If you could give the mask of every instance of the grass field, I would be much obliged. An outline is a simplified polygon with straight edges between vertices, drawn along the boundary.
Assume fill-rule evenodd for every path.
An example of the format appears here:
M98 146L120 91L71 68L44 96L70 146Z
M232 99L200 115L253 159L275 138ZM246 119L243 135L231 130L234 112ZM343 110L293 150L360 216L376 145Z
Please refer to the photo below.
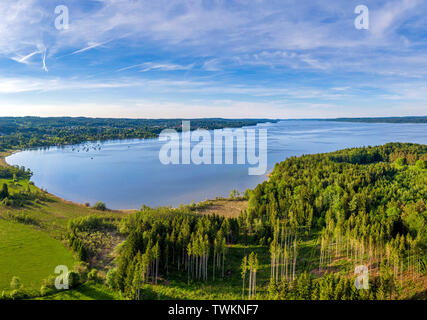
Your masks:
M19 208L0 205L0 291L10 289L10 282L13 276L17 276L21 279L25 291L31 294L36 290L38 291L44 279L53 274L56 265L66 265L71 271L75 261L73 254L63 243L69 219L93 214L102 215L106 213L66 201L49 194L44 194L48 197L46 201L31 203ZM0 178L0 186L5 182L11 194L30 188L32 192L42 192L27 180L14 181ZM24 217L30 219L29 225L15 219ZM123 214L118 212L112 213L107 214Z
M21 280L24 288L38 290L42 284L42 280L52 274L54 274L54 270L57 265L66 265L71 269L75 261L72 254L61 242L50 237L45 232L35 229L34 227L0 219L0 290L8 290L10 282L13 276L18 276Z
M44 297L37 298L33 300L120 300L121 298L119 294L111 290L103 284L97 283L90 281L72 290L68 290Z
M50 194L46 193L48 200L41 203L33 203L21 208L5 207L0 206L0 217L5 217L8 213L15 214L24 214L29 216L38 222L39 226L51 236L62 240L69 220L80 216L93 215L102 215L106 213L85 206L61 199ZM3 183L7 183L10 193L12 193L29 188L33 191L40 190L27 180L20 180L15 183L10 180L0 179L0 187ZM113 212L113 214L126 214L121 212Z

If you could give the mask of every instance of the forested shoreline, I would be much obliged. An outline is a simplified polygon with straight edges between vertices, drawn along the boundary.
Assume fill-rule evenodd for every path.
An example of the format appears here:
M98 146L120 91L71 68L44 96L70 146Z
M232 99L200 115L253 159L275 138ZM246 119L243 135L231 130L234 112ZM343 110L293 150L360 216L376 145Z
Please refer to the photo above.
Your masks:
M116 139L155 138L165 129L172 129L181 130L182 119L120 119L116 118L52 117L48 118L36 117L0 117L0 152L29 148L77 144L89 141L103 141ZM207 118L205 119L190 119L192 131L201 128L211 130L225 128L236 128L246 126L251 126L261 123L279 121L268 119L235 119ZM373 118L348 118L320 119L327 121L374 123L427 123L427 117L395 117Z
M77 144L89 141L103 141L116 139L151 138L156 138L163 129L172 129L181 130L182 119L129 119L107 118L88 118L80 117L76 118L66 117L49 118L31 117L0 117L0 151L20 150L28 148ZM201 128L209 130L227 128L236 128L244 126L253 126L258 123L273 122L276 120L260 119L235 119L207 118L205 119L189 119L191 122L191 129L194 130Z

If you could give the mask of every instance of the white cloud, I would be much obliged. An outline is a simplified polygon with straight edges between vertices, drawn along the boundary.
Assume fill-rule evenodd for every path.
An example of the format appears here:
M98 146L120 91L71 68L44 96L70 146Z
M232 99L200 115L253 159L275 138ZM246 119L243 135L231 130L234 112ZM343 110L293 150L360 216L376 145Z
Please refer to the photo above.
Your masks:
M306 103L294 104L279 103L271 104L248 101L215 101L211 104L205 103L184 103L138 100L140 101L125 101L121 103L105 103L101 105L96 103L48 104L41 103L31 104L5 103L6 108L0 108L0 116L23 116L34 115L36 110L38 116L69 116L106 117L149 118L203 118L208 117L241 118L327 118L361 116L369 117L386 116L419 115L423 109L418 105L409 104L393 106L383 106L379 108L360 108L356 111L343 108L339 105L327 104L314 104Z
M418 101L422 106L427 99L427 88L423 80L405 81L398 81L385 83L369 82L363 82L356 85L352 83L341 83L341 86L332 85L321 88L307 84L289 83L285 81L276 83L275 86L264 86L256 84L234 83L225 84L220 81L204 79L180 80L174 80L166 78L153 79L147 78L123 77L100 80L52 77L47 78L29 77L0 77L0 94L9 95L24 93L33 93L42 92L44 97L60 92L66 98L69 91L78 90L80 96L87 95L85 92L97 90L96 94L101 101L106 92L101 90L108 89L117 89L116 95L118 100L122 97L128 95L123 90L131 87L133 92L137 92L136 96L143 96L149 94L154 96L173 95L185 96L189 99L198 96L203 97L206 102L217 100L219 96L237 100L242 99L261 101L265 103L273 103L277 101L290 103L295 102L302 102L336 104L361 101L373 103L383 100L410 101Z

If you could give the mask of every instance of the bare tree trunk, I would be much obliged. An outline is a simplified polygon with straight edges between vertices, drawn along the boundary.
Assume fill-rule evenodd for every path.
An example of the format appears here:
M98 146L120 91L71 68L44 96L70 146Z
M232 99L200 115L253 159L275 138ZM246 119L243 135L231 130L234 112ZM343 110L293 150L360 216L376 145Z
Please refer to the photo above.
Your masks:
M223 250L222 268L222 276L224 279L224 271L225 257L225 253Z
M251 299L252 283L252 268L250 268L249 275L249 290L248 297L249 301Z
M254 271L254 278L253 276L254 280L254 287L253 285L254 291L254 296L256 300L256 268Z
M297 251L296 246L297 238L295 234L294 245L294 249L293 266L293 280L295 280L295 271L296 267Z

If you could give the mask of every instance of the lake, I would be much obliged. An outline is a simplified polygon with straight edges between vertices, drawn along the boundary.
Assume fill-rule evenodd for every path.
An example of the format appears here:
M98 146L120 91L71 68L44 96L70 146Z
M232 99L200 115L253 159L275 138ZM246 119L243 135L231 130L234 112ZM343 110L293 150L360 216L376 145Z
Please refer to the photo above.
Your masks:
M20 152L7 157L6 161L12 165L26 166L34 172L32 179L37 186L65 199L80 203L103 201L111 209L138 209L144 204L153 207L163 205L177 206L182 203L186 204L220 196L228 196L232 189L243 191L248 188L253 188L258 184L267 179L267 175L253 176L248 175L248 165L163 165L159 159L159 152L164 143L154 139L134 139L80 144L75 146L54 147ZM332 151L350 147L379 145L389 142L400 142L427 143L427 124L413 124L357 123L309 120L288 120L275 123L260 124L256 127L268 129L268 172L272 169L275 163L282 161L291 156Z

